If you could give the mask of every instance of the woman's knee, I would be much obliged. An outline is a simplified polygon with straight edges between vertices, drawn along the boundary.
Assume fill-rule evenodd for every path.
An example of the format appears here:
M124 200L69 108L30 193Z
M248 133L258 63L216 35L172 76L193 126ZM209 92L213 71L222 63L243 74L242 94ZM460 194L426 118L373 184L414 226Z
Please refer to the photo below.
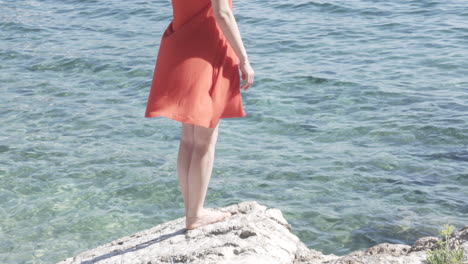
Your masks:
M213 128L199 127L195 126L194 131L194 146L197 148L208 148L216 144L218 134L218 130L217 127Z
M194 140L194 125L191 124L183 123L181 137L181 143L187 145L192 145L195 143Z

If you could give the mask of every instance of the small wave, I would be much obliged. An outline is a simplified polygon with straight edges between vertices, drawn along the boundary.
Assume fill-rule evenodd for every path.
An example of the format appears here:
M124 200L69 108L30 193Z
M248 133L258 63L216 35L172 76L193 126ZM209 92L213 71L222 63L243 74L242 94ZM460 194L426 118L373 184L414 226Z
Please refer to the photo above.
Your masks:
M459 161L468 162L468 151L456 151L454 152L445 152L432 154L428 155L423 155L426 157L433 160L447 159Z
M294 3L286 3L277 5L273 5L274 8L277 8L282 10L286 9L287 10L294 10L309 11L312 9L319 12L341 13L354 12L355 10L351 8L336 4L328 3L307 2L303 3L296 3L292 2Z
M309 84L320 84L329 83L336 86L350 86L359 85L356 83L347 81L343 81L335 79L329 78L319 77L313 76L309 75L311 76L297 76L294 78L301 80L302 80Z
M0 23L0 28L2 31L6 31L9 30L13 32L15 32L15 34L31 32L36 32L47 31L47 29L45 28L41 28L30 25L22 24L24 23L12 22L7 22L5 23Z
M66 71L75 70L79 72L92 70L90 71L95 72L101 71L107 68L107 64L97 60L88 58L61 58L45 62L41 62L43 61L28 66L27 69L31 71L50 71L61 72Z

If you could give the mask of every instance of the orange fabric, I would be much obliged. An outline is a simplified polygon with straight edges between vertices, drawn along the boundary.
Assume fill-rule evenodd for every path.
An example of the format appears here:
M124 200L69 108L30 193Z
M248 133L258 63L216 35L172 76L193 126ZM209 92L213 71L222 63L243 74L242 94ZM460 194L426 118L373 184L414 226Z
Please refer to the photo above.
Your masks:
M211 0L172 0L173 18L162 36L147 103L145 117L163 116L178 121L211 128L215 128L220 118L245 117L246 113L243 108L240 87L239 61L237 56L221 30L214 17ZM229 1L232 11L232 0Z

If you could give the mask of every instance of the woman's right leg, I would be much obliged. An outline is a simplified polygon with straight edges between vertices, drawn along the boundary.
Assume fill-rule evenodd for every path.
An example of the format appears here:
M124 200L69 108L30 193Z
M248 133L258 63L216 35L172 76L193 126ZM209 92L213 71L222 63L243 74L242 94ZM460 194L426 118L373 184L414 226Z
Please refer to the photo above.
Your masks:
M208 128L194 125L193 136L193 147L189 170L188 185L188 198L189 204L187 215L189 217L196 216L202 212L208 185L212 174L212 170L214 161L215 147L217 141L218 131L218 125L214 128Z
M215 148L218 135L219 124L214 128L208 128L194 125L193 136L193 147L188 176L188 205L186 217L186 225L189 230L199 226L220 221L231 214L228 212L218 212L206 210L203 206L212 172L215 154Z

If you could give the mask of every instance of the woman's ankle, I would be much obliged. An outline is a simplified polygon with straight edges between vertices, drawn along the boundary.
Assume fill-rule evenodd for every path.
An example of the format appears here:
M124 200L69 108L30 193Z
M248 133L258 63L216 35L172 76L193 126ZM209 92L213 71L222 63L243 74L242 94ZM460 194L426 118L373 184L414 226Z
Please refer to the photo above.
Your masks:
M194 219L199 218L203 215L205 214L206 210L205 208L203 208L199 209L195 214L187 214L186 217L188 219Z

